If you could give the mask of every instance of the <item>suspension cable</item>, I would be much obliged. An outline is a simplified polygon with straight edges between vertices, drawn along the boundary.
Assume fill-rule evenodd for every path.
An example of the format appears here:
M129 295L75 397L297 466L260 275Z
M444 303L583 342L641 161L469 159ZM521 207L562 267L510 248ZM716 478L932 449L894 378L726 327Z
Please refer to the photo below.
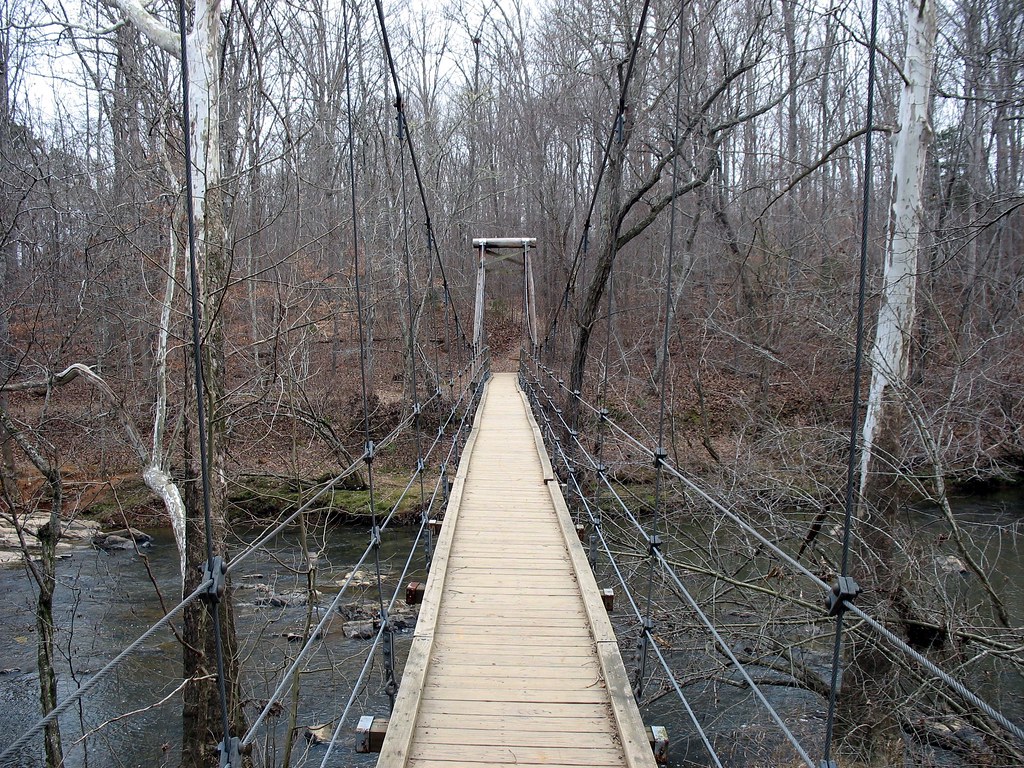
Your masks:
M182 92L181 122L183 133L185 196L189 266L191 323L194 376L193 380L197 417L197 438L199 450L206 552L207 559L206 568L215 583L227 572L223 569L223 560L214 556L211 490L209 465L205 383L202 357L203 353L200 311L201 298L198 274L199 267L196 242L192 156L190 86L190 69L188 59L188 36L186 30L186 0L178 0L178 13ZM229 767L234 754L225 673L225 664L220 615L220 595L215 588L207 596L207 609L211 616L214 639L217 685L223 734L220 748L222 759L227 758Z
M721 651L729 660L773 720L808 768L816 768L812 760L760 688L747 671L745 666L735 655L712 621L703 610L678 576L657 545L650 540L642 524L627 511L643 538L649 542L649 551L660 567L674 583L688 605L718 645ZM650 626L650 589L648 588L647 608L642 618L643 638L650 638L652 630ZM635 601L630 597L630 602L639 615ZM556 443L556 450L563 449Z
M253 743L257 730L272 709L275 703L290 690L294 680L294 673L304 661L317 643L321 641L329 624L333 619L337 605L352 582L355 574L372 554L378 551L381 534L386 530L397 514L399 508L420 472L418 467L410 477L404 489L392 506L388 514L379 526L375 525L369 543L345 580L330 606L282 677L281 681L241 741L242 747ZM446 429L457 413L457 407L451 413L445 423ZM433 442L427 455L440 443L440 436ZM388 614L381 599L381 611L382 619ZM466 419L466 414L463 414L459 432ZM457 440L458 431L453 438L453 445ZM474 392L474 397L479 394L479 387Z
M405 115L403 94L387 29L382 0L375 0L375 4L386 61L396 95L395 107L397 112L400 130L410 131ZM407 144L419 196L424 213L428 248L435 256L444 284L446 294L450 295L450 286L440 254L435 247L436 238L424 185L413 145L410 139ZM466 335L453 302L452 311L457 331L465 342Z
M844 598L843 602L847 609L864 619L866 623L894 647L922 666L952 690L990 717L1010 733L1024 742L1024 731L961 683L919 653L903 640ZM759 542L783 562L813 582L827 594L833 594L832 587L736 513L712 496L695 482L681 472L665 459L664 470ZM641 536L646 536L643 526L630 511L609 481L605 479L606 485ZM609 418L610 423L625 439L653 457L653 452ZM553 373L537 364L538 369L554 380ZM586 456L594 468L597 464L592 457ZM665 560L667 570L674 575L671 565ZM584 403L590 409L596 411L593 405Z
M872 0L871 6L866 113L867 132L865 138L859 267L854 371L853 375L847 470L840 575L845 580L849 575L849 561L855 504L855 485L857 480L858 436L860 424L861 386L865 337L865 313L871 195L873 179L873 132L871 128L873 123L876 74L876 50L878 19L878 0ZM826 719L823 746L823 765L832 767L831 753L842 671L841 655L846 608L850 604L843 600L836 611L834 638Z
M386 623L382 617L380 626L372 644L367 653L366 659L354 684L352 691L328 743L327 748L321 762L321 768L325 768L339 738L345 721L369 671L377 646L386 641L385 636L389 631L386 627ZM402 572L397 581L397 586L391 597L386 609L389 614L393 609L403 584L408 573L420 539L429 528L424 518L412 543Z
M637 682L637 692L641 692L646 669L652 607L655 566L658 559L660 542L658 533L660 519L665 513L663 462L667 454L664 441L665 431L667 381L670 375L668 352L672 314L672 285L678 204L677 190L679 186L678 157L679 132L681 109L681 95L684 28L682 17L682 4L687 0L681 0L676 63L676 81L673 125L672 186L663 327L661 353L663 362L659 386L659 401L655 469L654 507L649 538L649 552L650 562L648 576L645 627L641 664Z

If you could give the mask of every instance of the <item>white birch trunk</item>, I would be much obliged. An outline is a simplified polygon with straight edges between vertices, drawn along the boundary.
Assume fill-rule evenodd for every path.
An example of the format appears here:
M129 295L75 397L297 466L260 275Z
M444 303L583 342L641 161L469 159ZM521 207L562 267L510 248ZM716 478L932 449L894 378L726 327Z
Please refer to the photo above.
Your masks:
M217 49L220 0L196 0L194 28L186 37L188 66L190 126L192 153L192 192L195 209L195 231L205 246L206 204L207 189L218 187L221 181L219 101L219 82L217 68L219 53Z
M894 138L893 183L889 243L885 258L882 293L875 338L870 354L872 374L862 437L860 491L865 491L874 454L874 448L889 405L888 388L898 389L904 385L909 374L911 342L915 313L918 249L923 221L921 199L926 153L930 131L928 111L936 34L936 13L934 0L910 0L908 11L908 28L904 87L900 98L899 131Z
M196 0L193 29L185 36L189 86L189 129L191 144L192 185L190 190L194 205L194 226L199 248L198 260L201 271L206 262L205 253L211 237L216 238L221 230L221 222L215 222L213 234L208 233L207 192L221 184L219 109L218 48L221 0ZM167 471L163 445L167 412L166 359L176 269L177 253L172 232L168 269L169 280L162 307L156 356L157 399L151 452L144 459L143 479L149 489L161 498L169 515L179 551L183 580L186 567L185 506L180 490ZM150 13L139 0L112 0L134 26L153 44L172 55L180 57L179 36ZM198 282L203 285L201 273Z
M167 270L168 276L159 320L157 343L155 354L155 376L156 396L151 453L143 471L143 478L147 487L161 498L169 517L178 549L182 581L184 581L186 568L185 551L185 529L186 511L181 493L168 471L164 447L168 404L167 379L167 356L175 288L177 279L178 243L172 224L169 239Z

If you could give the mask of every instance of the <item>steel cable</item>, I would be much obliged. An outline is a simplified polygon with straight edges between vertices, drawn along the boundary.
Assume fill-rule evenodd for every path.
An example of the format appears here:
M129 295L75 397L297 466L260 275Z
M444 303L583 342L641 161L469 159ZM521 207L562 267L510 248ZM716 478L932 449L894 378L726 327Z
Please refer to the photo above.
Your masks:
M52 710L39 720L0 754L0 763L11 756L32 737L42 731L48 723L53 721L95 688L101 682L122 662L158 631L167 625L187 607L197 600L213 585L213 579L208 579L202 583L188 596L112 659Z
M926 668L948 687L970 703L977 707L1024 743L1024 731L961 683L919 653L904 641L849 601L843 600L845 607L859 616L874 630L896 648ZM665 460L664 465L666 471L753 537L784 562L819 586L827 594L831 594L832 587L765 536L749 523L716 499ZM635 517L607 479L604 482L641 536L645 535L643 527ZM610 423L631 442L653 457L653 452L618 425ZM678 578L668 562L664 561L674 578ZM539 366L553 380L553 374ZM594 410L592 405L584 404L590 408Z
M857 480L858 435L860 422L861 388L865 335L865 314L871 192L873 180L873 132L871 128L873 122L876 73L876 52L878 17L878 0L872 0L871 5L866 114L867 131L865 138L861 229L856 320L855 352L848 450L848 457L840 574L844 578L849 576L849 564L855 503L854 487ZM834 639L823 749L823 764L830 766L835 720L842 673L841 657L846 600L836 610Z
M202 357L203 351L200 315L200 293L198 273L199 268L196 243L192 156L190 90L189 85L190 73L186 27L186 0L178 0L177 7L178 14L182 92L181 124L183 135L185 198L189 260L190 308L194 375L193 384L196 401L197 427L205 540L208 572L216 579L221 575L214 571L222 567L223 560L215 560L213 534L211 488L208 448L207 416L205 405L206 392ZM220 596L215 585L207 596L207 607L212 619L218 692L222 730L221 755L229 760L231 753L231 729L225 669L225 656L221 631ZM197 20L198 25L206 20ZM200 172L207 173L204 167Z
M446 293L451 298L450 286L440 254L436 248L436 239L425 189L414 148L410 139L408 146L410 159L424 215L428 249L435 255ZM385 57L396 95L395 106L401 128L408 132L409 128L405 117L404 106L404 99L394 57L390 43L382 0L375 0L375 4ZM456 307L452 302L452 310L456 329L464 343L466 340L466 335L459 319Z
M404 489L379 527L375 525L375 532L371 534L371 542L365 549L322 617L283 675L281 681L241 741L242 746L250 745L255 737L255 733L279 699L290 691L293 681L294 673L307 657L315 644L321 641L325 630L333 619L338 604L353 580L355 574L375 549L377 536L388 528L405 496L421 470L417 467ZM437 438L431 446L431 451L441 441ZM381 599L381 615L386 615ZM449 420L454 417L454 410Z

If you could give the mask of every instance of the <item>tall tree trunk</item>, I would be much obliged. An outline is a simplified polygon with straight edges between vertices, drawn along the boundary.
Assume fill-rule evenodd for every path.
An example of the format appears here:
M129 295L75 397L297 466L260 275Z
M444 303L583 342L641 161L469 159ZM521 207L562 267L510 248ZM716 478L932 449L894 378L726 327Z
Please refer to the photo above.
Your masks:
M4 385L14 374L14 357L10 334L8 303L14 292L9 287L13 278L17 205L11 192L5 183L0 191L0 386ZM5 148L0 154L0 178L14 180L12 172L14 148L12 144L12 124L9 67L10 63L10 28L0 31L0 147ZM10 478L13 493L17 492L13 446L13 441L0 425L0 478ZM0 391L0 410L7 410L7 394ZM6 27L10 20L5 17L4 22Z
M225 555L226 523L224 503L226 498L224 397L226 392L223 319L221 311L228 275L221 161L220 114L220 0L195 0L192 28L186 36L187 79L189 84L188 129L191 141L192 186L189 192L195 205L193 226L196 234L198 300L201 317L203 388L207 417L207 439L211 508L210 533L214 555ZM185 678L190 681L183 694L182 768L205 768L216 761L216 745L224 738L216 670L215 643L211 610L220 610L229 716L236 729L241 728L242 718L237 690L238 664L230 591L212 607L197 601L185 610L183 661ZM184 594L190 594L200 583L203 566L208 561L198 429L189 424L185 437L185 563ZM155 17L137 0L110 0L150 42L173 55L180 55L179 35Z
M59 539L63 494L62 478L58 467L43 455L39 448L13 423L6 410L0 408L0 426L22 450L46 481L50 495L50 513L48 522L35 533L42 549L38 560L31 558L27 550L24 554L29 570L38 587L36 614L37 646L37 660L39 676L41 713L47 715L57 706L57 685L55 663L56 634L53 619L53 605L56 583L56 546ZM44 743L47 768L60 768L63 764L62 740L58 719L54 719L44 728Z
M47 714L57 706L57 685L55 665L56 632L53 617L53 605L56 581L56 547L60 531L61 483L59 474L54 471L51 483L51 520L36 533L41 546L40 567L42 578L39 583L36 616L37 642L37 659L39 675L41 712ZM44 740L47 768L58 768L63 765L63 756L61 736L58 719L47 724L44 733Z
M625 149L631 132L628 118L624 117L625 125L620 136L612 141L604 184L607 191L607 198L597 261L592 279L587 289L582 306L576 319L578 329L570 372L570 389L574 391L582 390L591 337L601 303L617 254L622 204L622 179ZM569 424L575 427L578 416L578 403L571 397L567 413Z
M196 0L193 29L189 36L190 126L192 134L193 188L198 255L197 266L203 344L201 352L207 427L206 435L211 507L209 533L215 555L226 555L226 459L224 326L221 306L228 279L228 270L221 172L220 133L219 42L220 0ZM184 689L182 768L205 768L216 757L215 746L224 737L216 669L216 641L212 612L219 609L230 720L237 728L242 722L237 690L238 665L230 590L217 604L193 603L184 614L184 673L192 682ZM200 582L202 570L208 559L203 503L198 429L190 428L186 436L186 575L183 593L190 593Z
M914 329L920 231L923 223L921 200L927 148L930 135L928 112L936 28L935 0L913 0L909 3L905 80L900 102L900 130L895 138L893 162L893 186L888 249L885 256L882 292L874 341L870 355L872 374L862 437L860 492L865 511L865 565L869 574L862 579L877 603L877 613L897 622L913 609L898 571L893 544L899 504L900 436L905 414L899 392L907 386L910 370L912 333ZM870 644L853 648L852 664L843 687L843 705L839 731L870 765L896 765L901 746L895 695L899 672L885 651Z

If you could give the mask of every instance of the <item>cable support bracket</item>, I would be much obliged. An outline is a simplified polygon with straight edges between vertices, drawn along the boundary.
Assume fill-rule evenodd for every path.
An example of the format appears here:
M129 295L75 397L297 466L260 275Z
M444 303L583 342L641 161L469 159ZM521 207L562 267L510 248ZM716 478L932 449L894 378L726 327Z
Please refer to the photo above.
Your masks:
M836 616L848 609L847 602L851 603L862 593L862 589L853 577L845 576L840 576L832 587L826 598L826 607L829 616Z
M405 117L401 97L395 100L395 105L397 112L397 137L400 142L405 139L406 129Z
M665 464L668 454L664 446L658 446L653 452L654 466L659 467Z
M373 441L368 441L365 446L363 457L364 462L367 464L371 464L375 457L376 447Z
M594 466L594 470L597 474L602 475L607 474L608 469L607 465L603 462L599 462Z
M219 760L219 764L220 768L241 768L242 764L240 753L240 740L236 737L226 737L223 741L218 744Z
M425 469L425 461L421 456L417 461L417 473L423 473Z
M600 422L605 422L609 420L610 414L608 408L602 407L598 413Z
M374 525L371 530L370 545L373 548L378 549L381 545L382 541L381 530L379 525Z
M421 415L422 411L421 403L417 400L414 404L412 411L412 417L417 418Z
M649 555L653 555L655 551L659 551L662 543L661 537L655 533L649 536L647 541L648 545L648 549L647 551Z
M226 581L227 565L221 556L215 556L210 560L203 564L202 582L210 582L210 585L200 597L204 601L215 604L220 600L226 589Z

